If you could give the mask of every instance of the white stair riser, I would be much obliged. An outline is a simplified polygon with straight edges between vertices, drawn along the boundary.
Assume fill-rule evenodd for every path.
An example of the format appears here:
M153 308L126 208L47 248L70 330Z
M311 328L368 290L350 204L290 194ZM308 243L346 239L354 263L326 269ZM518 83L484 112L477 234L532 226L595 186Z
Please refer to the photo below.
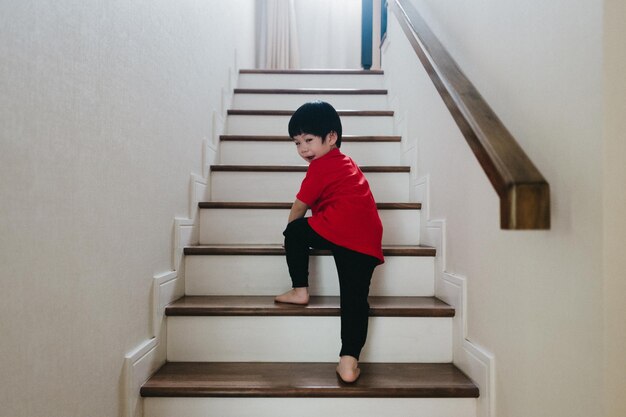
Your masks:
M232 106L233 109L252 109L295 110L305 103L316 100L324 101L329 103L336 109L365 110L384 110L388 108L387 96L381 94L357 95L335 94L256 94L240 93L234 95Z
M226 133L234 135L288 135L288 123L291 116L268 116L246 115L228 115L226 125ZM393 117L389 116L341 116L342 128L342 134L351 135L394 135Z
M284 256L217 255L209 256L196 255L185 257L185 271L186 295L276 295L290 288L291 284ZM434 296L434 257L409 257L387 256L384 263L375 269L370 288L370 296ZM309 292L314 295L340 295L336 268L332 256L311 256L309 266Z
M200 213L200 245L225 244L281 244L284 240L282 232L286 226L289 210L285 209L202 209ZM388 245L419 245L420 214L418 210L379 210L379 214L384 227L383 244Z
M383 75L341 75L335 74L331 75L315 74L240 74L238 81L238 88L356 88L379 89L384 88L384 80Z
M211 201L236 202L252 201L259 202L294 201L305 174L304 172L235 172L213 171L210 176L210 189ZM409 194L409 173L365 173L376 202L408 202Z
M220 145L220 163L227 165L299 165L305 162L297 153L295 145L291 142L264 142L242 141L222 141ZM341 151L352 158L358 165L401 165L401 142L342 142Z
M476 417L476 399L472 398L163 398L152 397L144 399L144 417L294 417L308 417L331 416L356 417Z
M250 361L273 362L332 362L338 359L341 346L340 339L340 317L273 317L269 316L217 317L176 317L167 317L167 361L206 361L225 362ZM452 361L452 318L410 317L370 317L367 342L359 359L364 362L417 362L440 363Z

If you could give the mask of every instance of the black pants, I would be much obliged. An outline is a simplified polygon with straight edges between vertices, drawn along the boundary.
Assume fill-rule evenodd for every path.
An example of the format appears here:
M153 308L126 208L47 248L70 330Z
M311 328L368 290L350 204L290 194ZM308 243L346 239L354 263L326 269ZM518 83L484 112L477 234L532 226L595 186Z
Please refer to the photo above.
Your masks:
M374 269L379 262L377 258L347 249L343 247L336 245L317 234L308 224L308 218L301 218L290 222L284 232L286 256L293 287L308 287L309 248L328 249L332 251L338 273L340 289L341 327L342 348L339 356L349 355L358 359L367 337L369 311L368 297L370 282Z

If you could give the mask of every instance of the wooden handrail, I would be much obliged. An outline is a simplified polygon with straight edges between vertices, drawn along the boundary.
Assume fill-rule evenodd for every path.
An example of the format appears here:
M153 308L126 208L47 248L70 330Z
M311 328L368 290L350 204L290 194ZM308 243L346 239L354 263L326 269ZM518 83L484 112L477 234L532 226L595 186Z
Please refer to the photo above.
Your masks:
M393 0L390 5L403 30L452 116L496 191L500 199L500 224L502 229L550 229L550 197L549 186L547 182L500 120L460 69L408 0Z

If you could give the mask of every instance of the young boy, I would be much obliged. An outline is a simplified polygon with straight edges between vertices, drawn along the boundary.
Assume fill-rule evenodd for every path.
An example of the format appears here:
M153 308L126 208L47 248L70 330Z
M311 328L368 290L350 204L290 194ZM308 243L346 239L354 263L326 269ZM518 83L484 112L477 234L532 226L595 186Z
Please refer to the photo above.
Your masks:
M309 300L308 285L309 248L331 249L338 272L340 288L341 332L342 347L337 372L342 380L349 383L356 381L359 376L358 359L367 335L369 310L368 297L371 278L375 267L384 262L382 251L382 226L369 185L361 171L351 159L340 152L342 129L340 118L334 108L326 102L317 101L303 104L291 117L288 128L290 137L294 140L299 155L310 164L290 212L287 226L284 232L286 257L293 289L276 297L277 302L307 305ZM304 218L309 207L312 212L312 217Z

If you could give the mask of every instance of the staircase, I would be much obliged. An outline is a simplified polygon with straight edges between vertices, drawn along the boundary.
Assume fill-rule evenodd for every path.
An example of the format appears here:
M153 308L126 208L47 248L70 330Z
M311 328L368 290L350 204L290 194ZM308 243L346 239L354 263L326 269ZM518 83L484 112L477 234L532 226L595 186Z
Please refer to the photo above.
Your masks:
M476 417L477 387L452 364L452 326L453 308L434 297L434 248L419 246L420 204L409 202L409 168L401 165L401 137L394 136L393 112L389 111L381 71L242 71L220 145L220 164L210 167L210 201L200 203L199 245L185 248L185 296L167 307L167 363L141 388L145 417L206 416L227 417L300 416ZM307 307L275 304L272 297L291 287L281 244L289 208L307 170L286 133L290 113L305 102L316 99L326 100L339 110L343 126L342 152L352 157L361 167L369 181L383 222L385 264L376 268L370 291L371 314L368 339L361 356L362 377L354 384L343 384L334 373L340 347L338 281L332 257L328 251L314 251L311 260L311 302Z

